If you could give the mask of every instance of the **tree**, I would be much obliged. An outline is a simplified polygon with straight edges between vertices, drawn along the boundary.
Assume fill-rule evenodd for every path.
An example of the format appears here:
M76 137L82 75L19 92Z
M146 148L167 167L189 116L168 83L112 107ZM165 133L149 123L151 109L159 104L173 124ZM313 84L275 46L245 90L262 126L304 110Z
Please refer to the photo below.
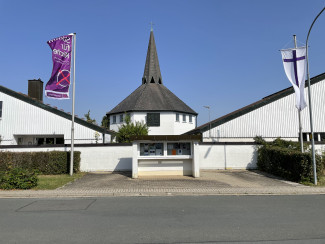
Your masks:
M125 121L121 127L119 127L119 130L116 135L117 141L120 143L124 143L131 142L130 138L131 136L148 135L148 131L149 131L148 127L145 123L141 122L134 122L136 123L131 122L130 116L126 115L125 120Z
M101 126L107 129L111 128L110 127L110 124L109 117L105 115L105 117L104 115L101 122Z
M91 123L92 124L96 124L96 120L95 119L91 119L90 114L90 109L87 114L84 114L84 116L87 122Z

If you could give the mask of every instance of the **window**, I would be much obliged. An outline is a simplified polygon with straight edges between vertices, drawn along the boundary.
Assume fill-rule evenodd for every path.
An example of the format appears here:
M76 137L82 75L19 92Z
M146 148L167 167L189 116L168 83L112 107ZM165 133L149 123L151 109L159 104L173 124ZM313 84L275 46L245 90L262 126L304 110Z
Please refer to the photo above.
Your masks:
M191 155L191 147L190 143L167 143L167 155Z
M186 122L186 116L187 115L183 114L183 122Z
M0 101L0 118L2 118L2 103L4 102Z
M325 133L319 133L320 135L320 141L323 141L324 143L325 139Z
M140 143L140 156L162 156L164 152L164 150L163 143Z
M123 114L121 114L120 117L120 123L124 122L123 121Z
M116 115L114 115L113 118L113 122L111 123L116 124Z
M60 144L64 144L64 136L58 137L48 137L44 136L46 137L36 137L35 140L36 144L39 145L47 144L48 145Z
M37 145L41 145L45 144L44 141L45 141L44 138L36 138L37 144Z
M56 138L56 144L64 144L64 138L63 137L61 138Z
M176 113L176 121L179 122L179 113Z
M189 122L192 123L192 115L189 115Z
M23 138L19 137L18 139L18 143L16 144L20 145L23 145Z
M147 126L155 127L159 127L160 125L160 113L147 113L147 117L146 118L147 122Z

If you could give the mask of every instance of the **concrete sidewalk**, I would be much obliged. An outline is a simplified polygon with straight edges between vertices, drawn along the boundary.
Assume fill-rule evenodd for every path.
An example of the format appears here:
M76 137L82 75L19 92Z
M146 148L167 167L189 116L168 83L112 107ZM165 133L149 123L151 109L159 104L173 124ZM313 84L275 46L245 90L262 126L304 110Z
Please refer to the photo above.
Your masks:
M205 171L201 170L201 177L197 178L182 176L167 176L141 177L138 179L132 179L130 172L104 173L89 173L84 177L55 190L14 190L10 191L0 190L0 198L53 198L76 197L98 197L121 196L162 196L185 195L267 195L271 194L276 195L290 195L294 194L298 195L307 194L325 194L325 187L311 187L283 180L267 174L258 171L236 170L209 170Z

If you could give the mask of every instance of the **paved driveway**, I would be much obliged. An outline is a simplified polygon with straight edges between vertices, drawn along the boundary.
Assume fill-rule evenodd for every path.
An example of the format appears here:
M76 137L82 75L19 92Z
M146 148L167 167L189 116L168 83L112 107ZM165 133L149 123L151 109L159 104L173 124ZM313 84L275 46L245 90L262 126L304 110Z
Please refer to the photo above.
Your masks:
M325 194L325 187L312 187L286 181L258 171L236 170L210 170L208 171L201 171L201 178L196 178L184 176L165 177L142 177L138 179L131 179L131 172L107 173L90 173L84 176L84 177L55 190L31 190L9 191L0 191L0 198L12 197L17 198L46 198L69 197L96 197L119 196L159 196L182 195L258 195L273 194L277 195L300 194Z
M144 176L132 180L130 172L104 173L90 173L78 180L61 188L63 190L91 190L95 189L100 190L119 190L123 191L132 189L143 190L175 189L188 191L186 189L201 189L207 190L225 188L242 188L289 187L305 187L301 185L291 182L285 181L263 173L259 171L237 170L211 170L207 171L201 171L201 178L195 178L188 176Z

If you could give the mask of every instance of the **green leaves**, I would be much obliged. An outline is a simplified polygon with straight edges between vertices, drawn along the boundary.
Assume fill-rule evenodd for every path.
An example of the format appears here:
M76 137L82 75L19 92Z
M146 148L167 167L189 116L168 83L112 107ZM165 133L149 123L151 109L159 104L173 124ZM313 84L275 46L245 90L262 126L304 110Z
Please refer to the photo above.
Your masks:
M47 152L0 152L0 172L4 172L11 169L20 168L27 170L36 170L43 174L65 174L69 172L70 162L70 152L58 151L51 151ZM80 171L80 152L75 150L74 155L74 161L73 170L75 173Z
M138 121L134 123L132 122L131 121L130 116L126 115L125 117L125 121L121 127L120 126L119 130L116 135L117 141L120 143L127 143L131 142L130 137L134 135L136 136L143 135L148 135L148 126L144 123Z
M37 174L35 170L27 170L20 168L14 168L10 170L2 173L1 175L0 173L0 189L4 189L8 190L13 189L29 189L36 186L38 181Z
M258 169L284 178L292 181L299 182L306 181L313 182L313 167L312 156L310 152L301 153L299 143L297 142L286 141L278 138L272 142L264 142L259 144L263 145L258 148L258 154L257 163ZM324 163L319 155L316 155L316 163L317 173L318 177L322 175L322 171L324 167Z

